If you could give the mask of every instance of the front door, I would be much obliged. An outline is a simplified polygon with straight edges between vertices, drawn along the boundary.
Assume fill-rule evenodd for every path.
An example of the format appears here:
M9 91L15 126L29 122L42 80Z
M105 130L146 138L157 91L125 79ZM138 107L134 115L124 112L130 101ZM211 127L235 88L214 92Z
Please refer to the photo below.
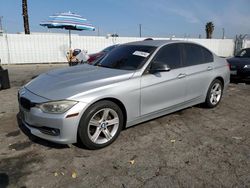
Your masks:
M141 78L141 115L145 115L165 109L169 107L173 107L184 102L185 100L186 87L185 76L185 68L182 68L181 61L182 61L181 44L168 44L160 49L154 58L153 57L152 63L157 62L165 63L170 67L170 71L164 72L148 73L147 71Z

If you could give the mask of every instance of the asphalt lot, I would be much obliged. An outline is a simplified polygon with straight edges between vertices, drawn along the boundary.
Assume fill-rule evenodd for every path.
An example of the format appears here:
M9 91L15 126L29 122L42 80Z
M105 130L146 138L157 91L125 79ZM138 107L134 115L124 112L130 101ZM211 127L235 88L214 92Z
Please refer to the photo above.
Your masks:
M240 84L231 84L218 107L214 109L205 109L198 106L186 109L124 130L112 145L104 149L93 151L80 148L76 145L57 145L32 137L26 136L19 128L16 117L18 112L17 93L18 88L27 82L34 76L43 72L67 65L13 65L4 67L9 69L12 89L0 90L0 187L85 187L119 187L123 188L138 187L250 187L250 85Z

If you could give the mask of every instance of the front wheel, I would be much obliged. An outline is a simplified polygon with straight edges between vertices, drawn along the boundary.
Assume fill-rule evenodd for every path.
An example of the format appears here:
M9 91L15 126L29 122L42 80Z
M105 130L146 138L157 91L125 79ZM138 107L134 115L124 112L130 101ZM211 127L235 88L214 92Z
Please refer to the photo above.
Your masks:
M210 86L207 93L205 104L205 106L209 108L213 108L217 106L221 100L223 92L223 85L221 81L217 79L215 79L210 85Z
M112 143L118 136L122 128L123 122L123 114L119 106L114 103L110 101L101 101L94 104L88 108L82 117L79 126L78 131L78 135L80 142L88 148L91 149L99 149L104 147Z

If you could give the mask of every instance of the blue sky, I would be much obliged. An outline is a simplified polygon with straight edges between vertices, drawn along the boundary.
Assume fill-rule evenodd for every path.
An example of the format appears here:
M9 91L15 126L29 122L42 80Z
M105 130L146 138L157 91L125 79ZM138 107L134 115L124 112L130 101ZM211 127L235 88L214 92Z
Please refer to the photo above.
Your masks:
M214 38L222 38L222 28L225 28L225 34L227 38L233 38L237 34L250 34L250 0L70 0L28 0L30 24L30 28L31 32L43 32L48 30L39 26L39 22L46 19L49 15L60 12L70 11L81 15L89 20L95 27L99 27L100 35L117 32L121 36L139 36L139 24L142 24L142 36L167 37L174 35L177 37L183 37L184 35L192 37L198 37L200 33L205 38L205 23L209 21L213 21L215 26ZM3 24L5 29L9 32L14 33L23 31L23 25L21 4L21 0L0 0L1 4L0 9L0 16L3 16ZM97 32L82 31L78 34L87 35L97 35ZM53 30L53 32L67 32L62 30Z

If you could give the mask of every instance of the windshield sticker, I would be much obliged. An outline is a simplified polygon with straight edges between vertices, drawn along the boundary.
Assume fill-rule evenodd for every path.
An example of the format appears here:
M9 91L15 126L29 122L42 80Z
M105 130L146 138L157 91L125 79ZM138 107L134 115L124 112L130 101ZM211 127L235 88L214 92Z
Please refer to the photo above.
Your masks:
M140 56L145 58L149 56L151 54L146 52L140 51L136 51L132 54L135 55Z

